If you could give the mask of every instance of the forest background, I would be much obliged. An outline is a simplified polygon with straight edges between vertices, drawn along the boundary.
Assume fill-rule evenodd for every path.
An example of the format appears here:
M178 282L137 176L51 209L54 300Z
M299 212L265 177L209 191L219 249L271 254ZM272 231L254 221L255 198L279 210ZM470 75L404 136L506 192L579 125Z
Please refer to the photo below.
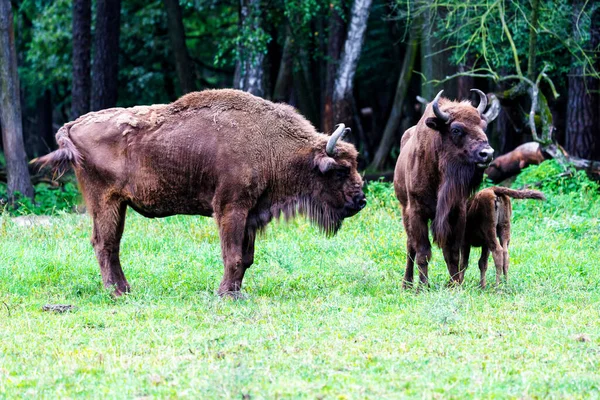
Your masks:
M402 133L420 118L424 101L432 99L441 88L449 98L469 99L474 86L497 97L500 105L500 114L487 133L498 155L509 152L522 143L535 140L544 146L561 145L567 154L587 160L600 160L600 75L600 6L588 0L475 0L467 2L456 0L363 0L347 1L292 0L188 1L166 0L0 0L0 83L0 116L5 160L0 160L0 181L8 184L0 194L6 202L17 192L26 197L33 197L33 185L49 179L27 168L27 161L55 149L54 133L63 124L87 112L111 107L170 102L187 92L209 88L235 87L274 101L290 103L326 134L340 121L353 128L351 139L361 152L360 166L368 172L379 174L392 171Z

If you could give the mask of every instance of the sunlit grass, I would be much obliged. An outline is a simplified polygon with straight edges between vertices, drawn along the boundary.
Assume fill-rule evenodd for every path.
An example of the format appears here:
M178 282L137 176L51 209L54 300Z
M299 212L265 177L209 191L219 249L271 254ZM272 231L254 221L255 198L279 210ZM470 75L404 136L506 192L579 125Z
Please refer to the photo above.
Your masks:
M152 221L129 211L122 248L122 262L133 292L115 301L103 289L90 241L91 222L88 216L66 214L51 218L49 225L20 226L7 216L0 217L0 397L63 397L124 398L145 397L240 398L246 394L253 398L298 397L302 398L493 397L600 397L600 226L597 216L575 214L566 206L562 208L530 201L516 202L508 285L478 289L477 250L473 251L464 287L447 289L448 274L440 252L436 248L430 268L431 289L419 291L400 289L405 260L405 236L398 208L388 187L382 187L364 211L347 221L337 236L328 240L305 220L273 224L257 242L256 264L246 274L243 300L233 301L215 296L222 272L216 223L208 218L180 216ZM42 311L43 304L73 304L77 309L61 315ZM495 282L493 263L488 270L488 281Z

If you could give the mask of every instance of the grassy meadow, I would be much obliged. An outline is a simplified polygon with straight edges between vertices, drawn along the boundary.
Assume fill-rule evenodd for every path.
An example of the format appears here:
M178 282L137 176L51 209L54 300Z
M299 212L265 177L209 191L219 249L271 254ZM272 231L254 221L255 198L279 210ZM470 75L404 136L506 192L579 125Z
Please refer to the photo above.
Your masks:
M600 205L595 191L568 180L543 203L514 200L513 233L509 282L495 288L495 269L490 257L487 290L478 289L478 250L473 251L463 287L447 288L448 273L440 251L436 247L430 267L431 289L418 291L401 289L405 260L405 237L398 205L388 184L370 185L368 207L356 216L347 220L338 235L328 240L304 219L274 223L257 242L256 262L246 275L243 300L222 299L215 295L222 273L218 233L213 219L181 216L150 221L129 210L120 258L133 293L115 301L103 288L90 241L91 223L89 216L60 213L27 226L5 213L0 217L0 398L311 398L337 399L366 398L600 398ZM44 304L71 304L76 309L62 314L42 311Z

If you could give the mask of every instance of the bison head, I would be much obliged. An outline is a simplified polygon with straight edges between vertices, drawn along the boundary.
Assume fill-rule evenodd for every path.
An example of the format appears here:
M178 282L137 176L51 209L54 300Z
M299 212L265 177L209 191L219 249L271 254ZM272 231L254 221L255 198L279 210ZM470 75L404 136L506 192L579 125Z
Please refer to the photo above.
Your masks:
M441 90L431 103L434 116L427 118L425 122L428 127L441 133L445 152L453 161L475 166L482 169L486 168L492 160L494 151L489 144L485 132L489 116L484 113L487 106L487 96L478 89L471 89L479 94L480 100L477 109L468 102L452 102L445 99L440 104Z
M355 215L366 206L366 198L362 189L363 181L357 170L357 152L353 145L341 141L342 137L350 130L340 123L325 145L317 148L314 158L314 164L312 184L312 193L310 203L306 205L308 209L303 210L316 222L323 228L326 233L335 234L340 227L343 219Z

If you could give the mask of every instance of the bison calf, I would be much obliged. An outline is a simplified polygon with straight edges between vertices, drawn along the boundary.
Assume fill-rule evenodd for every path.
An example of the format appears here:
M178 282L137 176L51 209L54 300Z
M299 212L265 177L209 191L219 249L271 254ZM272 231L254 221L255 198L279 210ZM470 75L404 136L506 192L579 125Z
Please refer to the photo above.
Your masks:
M545 200L543 193L533 190L515 190L502 187L491 187L481 191L468 201L467 210L467 222L464 242L462 247L461 270L461 281L468 264L471 247L482 247L479 263L480 273L480 284L483 289L486 285L486 272L488 264L489 253L491 252L496 266L496 283L499 284L502 274L507 279L509 260L508 248L510 241L510 234L512 207L510 198L521 199L530 199Z
M357 152L353 145L338 141L346 131L342 124L330 137L317 132L310 123L290 106L270 102L241 91L225 89L190 93L171 104L110 109L89 113L61 127L55 135L60 149L41 158L36 163L53 165L60 169L72 164L93 221L92 243L99 263L104 285L120 295L130 289L120 264L119 251L128 206L149 218L183 214L215 216L219 229L224 269L224 276L219 288L219 294L236 294L241 288L245 271L253 264L256 233L282 213L289 217L299 212L305 214L327 233L333 234L340 228L343 219L354 215L366 205L362 180L357 170Z

